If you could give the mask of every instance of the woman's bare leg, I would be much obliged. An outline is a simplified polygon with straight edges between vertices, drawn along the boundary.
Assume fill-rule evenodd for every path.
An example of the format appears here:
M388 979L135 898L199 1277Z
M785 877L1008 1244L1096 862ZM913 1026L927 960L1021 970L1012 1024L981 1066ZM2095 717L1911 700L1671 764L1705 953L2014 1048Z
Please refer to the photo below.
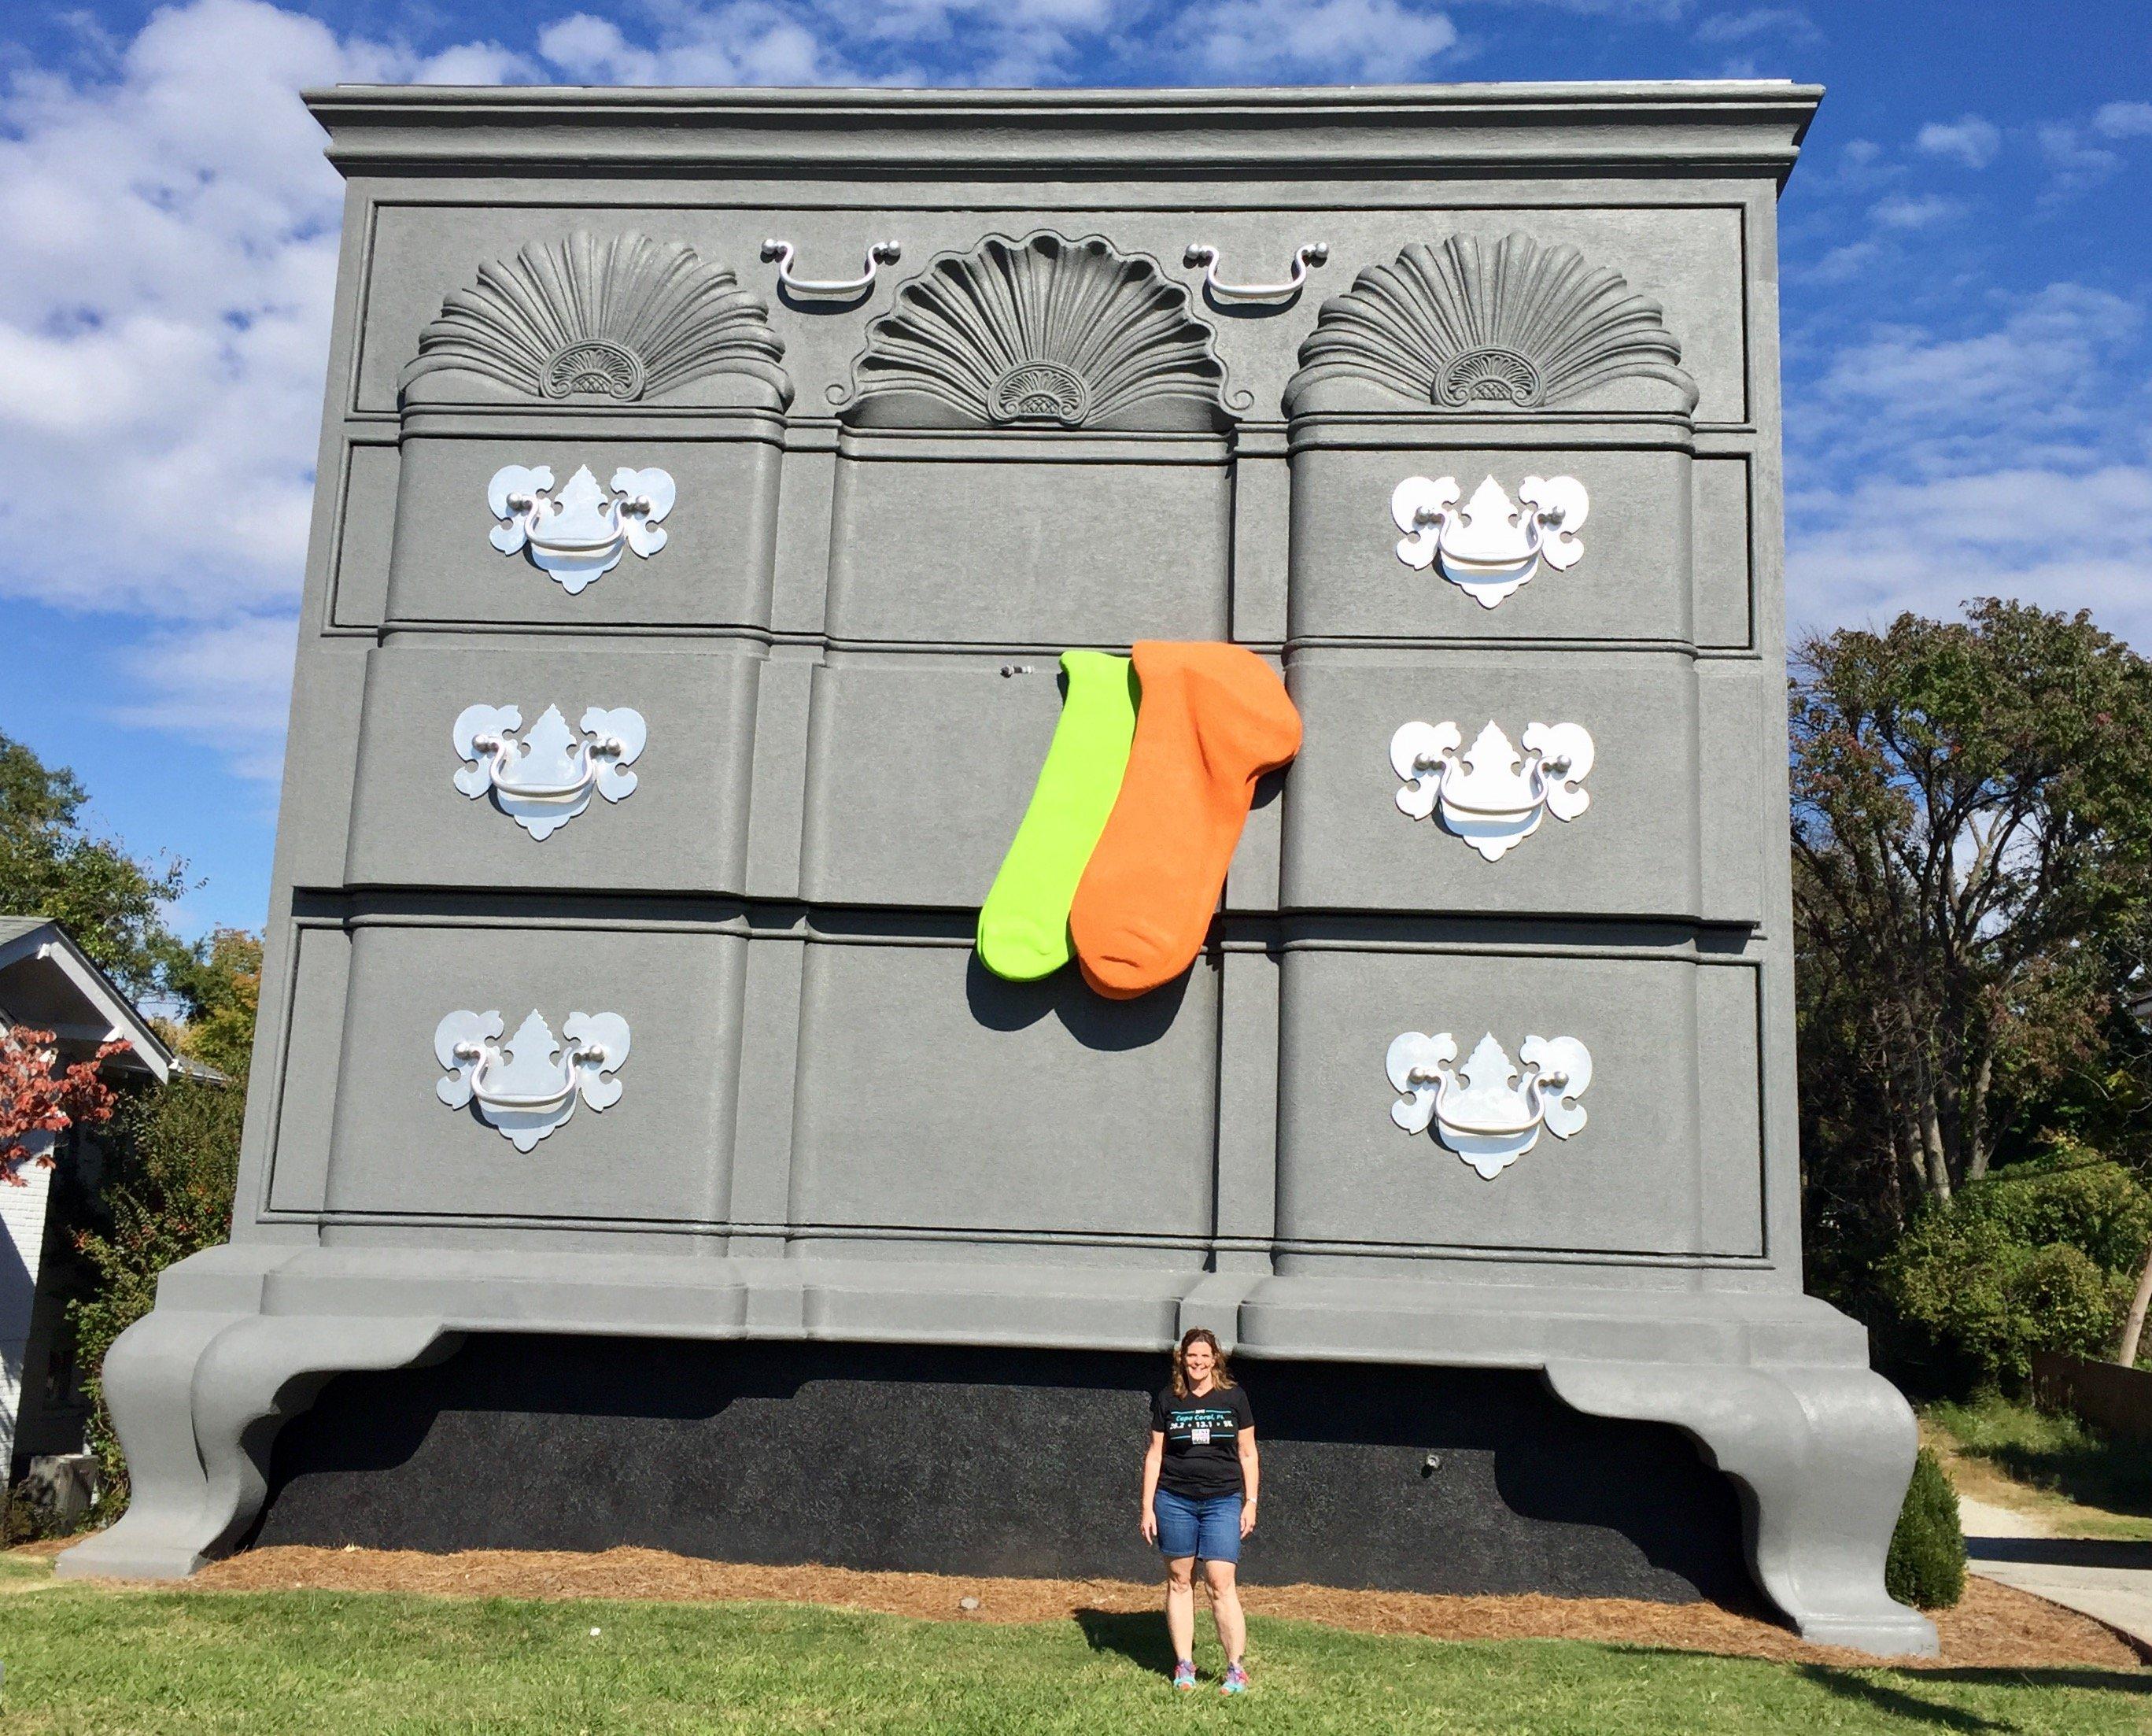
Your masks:
M1165 1615L1175 1660L1192 1659L1195 1615L1193 1578L1194 1557L1170 1559L1166 1563Z
M1245 1620L1237 1591L1236 1565L1229 1562L1205 1561L1205 1571L1220 1640L1229 1663L1241 1660L1246 1645Z

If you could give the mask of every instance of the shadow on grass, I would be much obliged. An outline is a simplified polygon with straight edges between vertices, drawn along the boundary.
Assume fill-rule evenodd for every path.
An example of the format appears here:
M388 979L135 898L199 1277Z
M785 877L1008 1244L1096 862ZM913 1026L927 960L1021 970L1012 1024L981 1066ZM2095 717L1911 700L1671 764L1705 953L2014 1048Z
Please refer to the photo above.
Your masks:
M1146 1670L1162 1675L1170 1675L1175 1661L1161 1612L1114 1612L1089 1607L1077 1610L1073 1617L1093 1651L1119 1652Z
M2072 1417L2043 1411L2023 1402L1984 1393L1962 1403L1941 1402L1928 1408L1927 1414L1944 1429L1962 1454L1987 1461L2013 1479L2085 1504L2116 1512L2152 1516L2152 1441L2104 1436Z
M1979 1732L2017 1730L2018 1724L1936 1701L1920 1691L1931 1684L1952 1683L1989 1687L2099 1690L2141 1696L2152 1693L2152 1675L2083 1667L2033 1669L1966 1668L1867 1673L1812 1664L1794 1666L1799 1677L1829 1693L1911 1724L1952 1731Z
M1708 1657L1785 1668L1825 1691L1912 1722L1972 1732L2018 1729L2020 1726L1924 1698L1920 1690L1931 1684L1957 1684L1992 1688L2076 1689L2152 1698L2152 1669L2132 1670L2083 1666L2039 1667L1971 1667L1902 1669L1880 1661L1872 1669L1802 1662L1781 1663L1739 1654L1695 1652L1678 1647L1607 1642L1605 1647L1627 1654L1691 1661Z

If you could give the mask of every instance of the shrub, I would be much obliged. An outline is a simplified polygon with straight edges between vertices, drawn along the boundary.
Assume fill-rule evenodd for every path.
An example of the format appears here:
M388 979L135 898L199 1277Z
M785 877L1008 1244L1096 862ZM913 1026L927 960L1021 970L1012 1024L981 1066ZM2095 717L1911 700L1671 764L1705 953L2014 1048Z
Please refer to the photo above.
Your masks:
M1992 1384L2021 1388L2029 1377L2031 1352L2045 1349L2097 1358L2110 1353L2128 1302L2129 1279L2098 1264L2077 1238L2033 1241L2025 1231L2056 1229L2071 1209L2068 1195L2034 1199L2039 1190L2029 1189L1992 1206L1978 1202L1980 1190L1963 1204L1930 1207L1881 1264L1882 1295L1907 1332L1890 1336L1930 1377L1923 1384L1957 1392Z
M1926 1611L1955 1607L1964 1591L1967 1557L1955 1490L1934 1454L1924 1447L1919 1452L1886 1561L1886 1589L1895 1600Z
M2060 1243L2076 1248L2108 1274L2135 1277L2152 1241L2152 1193L2119 1164L2100 1161L2078 1146L2062 1146L2038 1165L2014 1166L1961 1192L1960 1211L1998 1225L2015 1239L2034 1246Z
M2012 1369L2020 1378L2029 1377L2029 1352L2035 1348L2049 1349L2097 1359L2111 1353L2128 1301L2113 1278L2076 1246L2059 1242L2031 1249L2017 1264L2004 1286L2015 1340L2027 1353L2023 1367Z
M114 1119L102 1195L106 1224L77 1232L75 1245L98 1276L94 1293L69 1303L68 1318L84 1368L97 1372L84 1384L93 1403L87 1444L99 1456L106 1491L99 1516L109 1520L124 1507L127 1490L125 1467L102 1398L101 1371L106 1352L121 1332L151 1310L159 1273L179 1259L224 1240L229 1231L246 1097L241 1089L196 1083L176 1075L164 1085L129 1100Z
M0 1509L0 1545L11 1548L20 1545L73 1535L82 1528L79 1523L62 1520L48 1504L38 1499L30 1490L18 1485L7 1492L3 1510Z

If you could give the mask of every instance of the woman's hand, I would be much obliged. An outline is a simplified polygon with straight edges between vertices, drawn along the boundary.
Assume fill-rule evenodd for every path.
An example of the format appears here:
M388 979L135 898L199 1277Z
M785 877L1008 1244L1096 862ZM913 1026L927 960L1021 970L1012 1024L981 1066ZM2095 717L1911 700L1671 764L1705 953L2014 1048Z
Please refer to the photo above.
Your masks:
M1248 1536L1256 1526L1257 1504L1253 1499L1243 1502L1240 1516L1240 1534L1242 1538Z
M1158 1526L1152 1505L1146 1501L1140 1510L1139 1530L1145 1543L1155 1546L1157 1540Z

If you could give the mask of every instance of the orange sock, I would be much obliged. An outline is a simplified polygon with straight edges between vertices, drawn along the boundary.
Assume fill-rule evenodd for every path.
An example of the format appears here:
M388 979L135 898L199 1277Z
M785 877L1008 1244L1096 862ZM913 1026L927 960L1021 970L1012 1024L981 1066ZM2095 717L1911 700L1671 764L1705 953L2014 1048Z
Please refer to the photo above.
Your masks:
M1229 643L1142 642L1133 648L1140 693L1134 740L1119 794L1081 880L1070 911L1070 929L1085 980L1102 995L1124 999L1142 994L1179 977L1200 952L1260 776L1291 761L1302 743L1301 721L1277 674L1252 652Z

